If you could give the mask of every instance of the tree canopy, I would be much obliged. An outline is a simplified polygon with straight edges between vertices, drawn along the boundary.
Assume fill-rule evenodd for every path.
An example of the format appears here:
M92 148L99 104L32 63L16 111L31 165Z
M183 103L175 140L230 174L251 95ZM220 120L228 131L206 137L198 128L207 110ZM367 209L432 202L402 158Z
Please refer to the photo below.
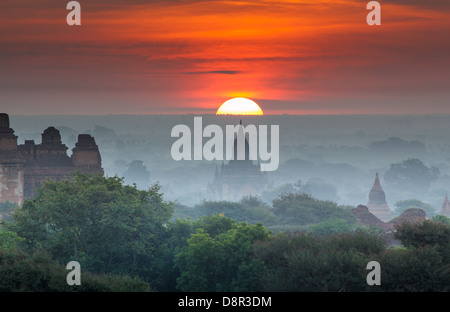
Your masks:
M138 267L140 262L147 262L163 245L163 238L173 209L170 203L164 201L158 185L153 185L148 191L139 190L134 186L124 186L122 178L75 174L70 179L62 181L47 181L39 190L36 198L24 202L23 206L15 211L10 228L23 238L27 250L31 252L45 248L57 261L66 262L72 259L81 262L83 267L94 272L129 272L129 268Z
M306 193L283 193L273 200L273 205L272 212L285 223L303 225L322 222L330 218L337 218L349 221L354 221L354 219L350 212L345 210L332 201L319 200Z
M419 159L411 158L398 163L391 164L384 177L387 183L396 188L407 191L412 193L417 192L423 192L428 190L432 182L436 181L440 174L438 167L428 167Z
M430 217L435 215L436 213L435 209L429 204L426 203L416 199L407 199L409 200L405 200L397 201L395 204L396 208L394 212L398 215L402 214L405 210L412 207L417 208L419 208L425 211L427 217Z
M72 260L78 261L86 274L83 278L86 282L80 290L91 291L151 290L166 291L426 291L448 291L450 248L450 219L441 215L419 223L405 223L396 226L394 237L401 241L402 247L387 248L385 239L380 232L360 231L348 209L330 201L323 201L303 193L284 193L275 198L272 208L256 197L247 197L238 202L205 202L201 208L204 214L195 219L172 219L173 204L165 201L157 183L147 190L140 190L135 186L125 185L121 178L76 174L64 181L48 181L39 189L36 197L25 201L21 207L16 207L10 215L11 220L0 224L0 275L7 277L0 280L0 290L72 291L65 283L65 271L62 265ZM275 235L256 220L274 220L299 227L309 232L280 232ZM366 285L367 267L369 261L378 261L381 265L382 285L375 288Z
M252 225L244 222L238 223L233 222L232 227L225 232L212 236L204 230L200 229L187 240L187 244L176 257L175 262L180 271L180 275L177 281L178 288L183 291L256 291L261 290L261 286L259 282L259 274L264 268L262 262L254 258L252 247L254 242L267 239L270 233L260 224ZM222 216L216 216L216 218L227 218Z

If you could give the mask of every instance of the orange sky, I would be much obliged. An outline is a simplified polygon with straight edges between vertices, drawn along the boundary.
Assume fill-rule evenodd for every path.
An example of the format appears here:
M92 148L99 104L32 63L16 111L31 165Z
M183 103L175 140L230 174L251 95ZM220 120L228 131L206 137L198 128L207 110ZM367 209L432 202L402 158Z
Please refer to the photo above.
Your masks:
M223 101L235 96L249 97L259 103L265 113L331 114L364 113L450 113L450 41L450 5L448 0L410 1L402 0L380 1L382 9L382 25L369 27L366 23L366 1L357 0L317 1L273 0L237 1L161 0L157 1L115 0L80 1L82 9L82 26L69 26L64 22L68 12L65 8L66 1L46 0L33 2L22 0L2 0L0 8L0 106L2 111L12 114L115 114L124 113L141 114L164 113L214 113Z

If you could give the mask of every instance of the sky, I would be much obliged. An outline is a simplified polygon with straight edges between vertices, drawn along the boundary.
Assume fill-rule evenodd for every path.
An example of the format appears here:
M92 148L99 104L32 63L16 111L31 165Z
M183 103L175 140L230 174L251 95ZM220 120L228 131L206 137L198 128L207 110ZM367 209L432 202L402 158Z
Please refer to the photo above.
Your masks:
M381 1L381 26L369 26L366 22L368 0L322 0L310 1L280 0L227 1L173 0L81 0L81 26L67 26L67 0L1 0L0 5L0 111L12 114L28 114L213 114L225 100L235 97L247 97L257 102L266 114L450 114L450 0L399 0Z

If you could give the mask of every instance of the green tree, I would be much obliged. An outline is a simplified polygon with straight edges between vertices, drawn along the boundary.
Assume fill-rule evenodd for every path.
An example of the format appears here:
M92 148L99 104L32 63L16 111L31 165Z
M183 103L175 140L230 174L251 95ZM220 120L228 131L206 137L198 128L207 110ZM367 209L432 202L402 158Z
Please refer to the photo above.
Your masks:
M360 232L351 234L322 237L315 236L309 233L297 233L291 234L281 233L265 241L256 243L254 247L256 258L264 262L266 269L262 278L265 291L363 291L367 290L365 267L373 255L378 253L385 249L385 245L380 237Z
M304 192L302 182L303 181L299 180L293 183L286 183L278 187L263 191L261 196L263 201L270 203L281 194L284 193L299 193Z
M436 213L435 209L430 205L426 203L416 199L408 199L410 200L405 200L397 201L395 204L396 208L394 212L397 216L401 214L407 209L412 207L417 208L419 208L425 211L427 217L430 217L435 215Z
M278 218L271 212L271 207L264 202L259 196L248 195L241 198L239 202L242 208L242 215L239 221L249 222L254 224L258 223L262 223L265 225L270 225L275 224L279 222Z
M416 192L423 192L429 189L430 184L435 181L436 181L440 173L438 167L427 167L420 159L408 159L399 163L391 164L384 177L386 182L392 187L413 193Z
M6 220L6 221L10 219L10 217L11 213L19 206L15 203L11 203L13 202L5 201L7 202L0 202L0 220Z
M204 201L200 204L196 206L192 209L200 215L207 215L222 214L239 222L248 222L254 224L260 223L267 224L272 224L278 221L271 211L269 206L262 201L259 197L253 196L244 196L239 202L221 201Z
M193 225L194 230L201 229L213 238L220 234L224 233L231 229L235 226L236 222L235 220L229 217L226 217L222 214L216 214L214 215L201 216Z
M416 223L403 223L396 227L395 238L399 239L404 246L416 248L433 247L438 251L443 258L443 261L449 263L450 261L450 225L430 220L426 220Z
M332 201L325 201L316 199L310 195L303 193L283 193L273 200L273 205L272 212L282 221L288 224L294 224L303 225L322 222L330 218L337 218L349 221L354 221L354 218L349 211L342 208Z
M25 239L25 248L32 252L41 249L48 251L56 260L66 264L70 259L78 260L84 268L96 273L111 272L136 274L148 276L154 275L149 264L163 246L168 223L172 212L172 205L164 201L158 185L152 186L149 190L143 191L133 186L125 186L121 178L76 174L66 181L47 181L38 191L36 198L25 201L22 207L15 212L11 229Z
M163 291L177 291L176 282L181 273L177 265L176 267L174 261L177 254L181 252L186 245L188 245L188 239L198 230L208 234L212 239L218 235L226 232L235 226L236 222L235 220L216 214L217 215L200 216L197 221L189 219L177 219L176 221L168 225L168 235L166 241L167 248L165 248L163 253L159 255L159 263L161 263L161 273L156 284L154 280L152 285L158 286L158 290Z
M73 286L69 286L66 281L68 271L65 266L57 263L47 254L39 252L30 255L18 250L0 250L0 292L147 292L152 290L148 283L146 283L141 280L124 275L114 275L110 274L100 275L92 274L83 269L81 271L81 285Z
M430 220L435 222L439 222L445 224L450 225L450 218L446 216L442 215L437 215L433 216Z
M448 261L443 261L443 258L437 248L428 245L420 248L411 247L403 249L399 248L395 249L388 249L378 255L374 256L372 260L378 261L381 265L381 286L377 286L375 291L430 292L446 292L450 291L450 265Z
M269 238L269 233L261 224L253 225L241 222L233 224L232 228L214 237L200 229L188 239L187 244L176 257L175 264L181 273L177 281L178 288L182 291L257 291L261 289L259 278L264 269L262 262L254 258L252 247L255 241L263 240Z
M6 230L6 229L3 225L2 227L0 222L0 250L10 250L18 248L19 245L24 239L18 236L17 233L10 231Z
M354 223L351 223L346 220L337 218L331 218L322 222L312 225L307 228L310 232L316 235L323 236L329 236L340 233L350 233L354 231L355 227Z

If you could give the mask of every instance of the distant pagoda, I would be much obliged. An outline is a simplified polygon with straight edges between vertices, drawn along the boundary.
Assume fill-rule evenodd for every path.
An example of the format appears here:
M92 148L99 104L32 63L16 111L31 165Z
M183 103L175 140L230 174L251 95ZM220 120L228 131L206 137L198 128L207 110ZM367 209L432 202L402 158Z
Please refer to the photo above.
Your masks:
M450 202L449 202L447 194L446 193L445 199L442 206L441 212L440 214L445 216L450 217Z
M391 219L391 214L390 209L387 203L385 193L380 183L379 179L379 175L380 174L376 173L375 181L371 190L369 193L369 199L367 205L370 212L383 221L387 221Z
M260 194L270 186L266 172L261 171L260 162L254 164L250 157L249 144L245 135L241 119L237 136L235 137L233 150L234 158L225 164L223 160L220 169L216 166L213 182L208 184L207 189L208 197L215 200L227 200L236 201L240 199L244 196L253 195L253 196L262 195ZM244 136L245 155L242 155L244 159L238 159L238 136Z

